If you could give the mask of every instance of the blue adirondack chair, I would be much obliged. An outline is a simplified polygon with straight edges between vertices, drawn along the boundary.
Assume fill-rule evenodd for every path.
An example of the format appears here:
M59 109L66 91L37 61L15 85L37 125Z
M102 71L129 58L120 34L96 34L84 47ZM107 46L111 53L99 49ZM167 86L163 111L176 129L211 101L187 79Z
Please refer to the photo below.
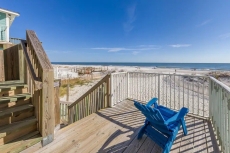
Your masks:
M134 101L134 105L144 114L146 118L145 122L143 126L140 130L137 138L140 139L142 138L143 134L145 134L149 137L155 142L163 149L163 153L169 153L169 152L174 141L179 130L181 125L183 129L184 135L187 135L187 130L185 122L184 117L189 111L188 108L182 107L179 112L176 112L166 107L157 104L157 98L153 98L153 99L149 101L146 105L144 105L136 101Z

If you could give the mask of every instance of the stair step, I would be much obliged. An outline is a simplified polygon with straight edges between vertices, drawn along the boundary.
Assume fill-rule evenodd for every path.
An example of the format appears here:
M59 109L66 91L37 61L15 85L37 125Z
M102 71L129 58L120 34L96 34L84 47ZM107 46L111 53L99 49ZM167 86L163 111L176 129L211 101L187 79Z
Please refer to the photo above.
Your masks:
M16 89L20 89L28 87L28 85L23 83L18 83L14 84L0 84L0 92L4 91L15 90Z
M0 118L9 117L13 116L15 117L19 115L24 112L32 110L34 110L34 106L31 104L28 104L24 105L16 107L10 108L3 110L0 111Z
M5 97L1 97L0 100L0 104L6 103L13 102L23 99L27 99L33 96L30 95L32 94L26 93L22 94L18 94L13 96Z
M11 141L26 135L33 132L37 130L37 122L36 118L29 118L31 119L26 119L22 121L13 123L2 127L0 127L0 145L6 144L7 143Z
M36 144L42 140L42 138L38 131L37 131L30 133L11 142L7 144L0 146L0 149L2 153L18 153L34 145L35 144Z
M22 89L18 89L5 91L0 92L0 99L2 97L15 96L13 95L28 93L28 88L20 88Z
M9 84L20 84L24 83L20 80L8 80L10 81L6 81L0 82L0 85Z

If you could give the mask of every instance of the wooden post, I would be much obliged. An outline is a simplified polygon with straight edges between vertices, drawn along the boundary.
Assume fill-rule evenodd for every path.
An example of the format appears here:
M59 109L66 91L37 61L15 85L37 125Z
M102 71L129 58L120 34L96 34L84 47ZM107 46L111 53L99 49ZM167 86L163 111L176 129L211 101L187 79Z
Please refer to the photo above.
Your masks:
M42 137L43 135L42 145L44 146L52 142L54 138L55 117L55 113L54 112L55 108L54 101L54 95L53 97L54 91L54 76L53 69L51 70L43 71L43 77L42 81L43 85L42 94L42 112L39 113L41 113L43 122L41 122L42 124Z
M67 86L67 92L66 101L69 101L69 83Z
M5 81L5 77L4 68L4 57L3 52L4 51L0 50L0 82Z
M129 72L127 72L127 98L130 98L129 83Z
M60 82L59 81L61 80L58 80L54 82L54 96L55 110L55 126L59 125L60 123L60 103L59 92Z
M37 37L34 31L28 30L27 31L27 48L28 46L27 52L31 52L32 62L32 66L34 70L36 75L42 83L42 88L38 90L36 90L37 96L32 98L34 99L33 103L37 104L36 109L38 112L38 116L36 116L36 117L38 121L38 129L43 138L42 141L42 145L44 146L52 142L54 138L55 119L55 115L54 110L55 112L54 95L54 73L53 68L43 48L41 43ZM35 90L35 88L32 89Z
M24 77L25 73L25 63L23 51L21 46L19 43L18 47L19 61L19 77L20 81L25 83L26 82L25 79L25 75Z
M113 107L113 93L114 95L113 90L113 76L114 75L110 74L110 102L109 106L112 107Z

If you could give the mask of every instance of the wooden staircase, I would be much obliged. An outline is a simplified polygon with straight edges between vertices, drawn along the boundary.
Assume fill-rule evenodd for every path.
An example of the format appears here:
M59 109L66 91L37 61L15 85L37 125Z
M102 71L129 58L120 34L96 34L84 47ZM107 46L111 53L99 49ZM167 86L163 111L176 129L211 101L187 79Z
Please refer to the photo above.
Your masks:
M19 152L37 143L42 140L42 138L38 130L37 120L35 117L35 109L33 105L32 106L31 96L28 92L27 85L20 83L12 83L2 82L0 85L0 152L3 153Z
M26 40L20 40L20 43L12 46L0 52L0 153L7 152L19 152L40 141L42 146L44 146L52 142L54 138L54 132L56 126L58 130L60 122L59 91L60 81L54 81L54 77L53 68L46 53L43 48L41 42L38 38L35 32L31 30L26 30Z

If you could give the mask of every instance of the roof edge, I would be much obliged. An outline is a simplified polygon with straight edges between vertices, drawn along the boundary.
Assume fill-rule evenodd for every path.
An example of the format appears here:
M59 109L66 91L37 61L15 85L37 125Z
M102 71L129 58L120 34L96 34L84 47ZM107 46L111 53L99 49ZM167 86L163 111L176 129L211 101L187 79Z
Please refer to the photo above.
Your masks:
M0 12L2 12L12 14L16 16L17 16L21 15L19 13L8 10L1 8L0 7Z

